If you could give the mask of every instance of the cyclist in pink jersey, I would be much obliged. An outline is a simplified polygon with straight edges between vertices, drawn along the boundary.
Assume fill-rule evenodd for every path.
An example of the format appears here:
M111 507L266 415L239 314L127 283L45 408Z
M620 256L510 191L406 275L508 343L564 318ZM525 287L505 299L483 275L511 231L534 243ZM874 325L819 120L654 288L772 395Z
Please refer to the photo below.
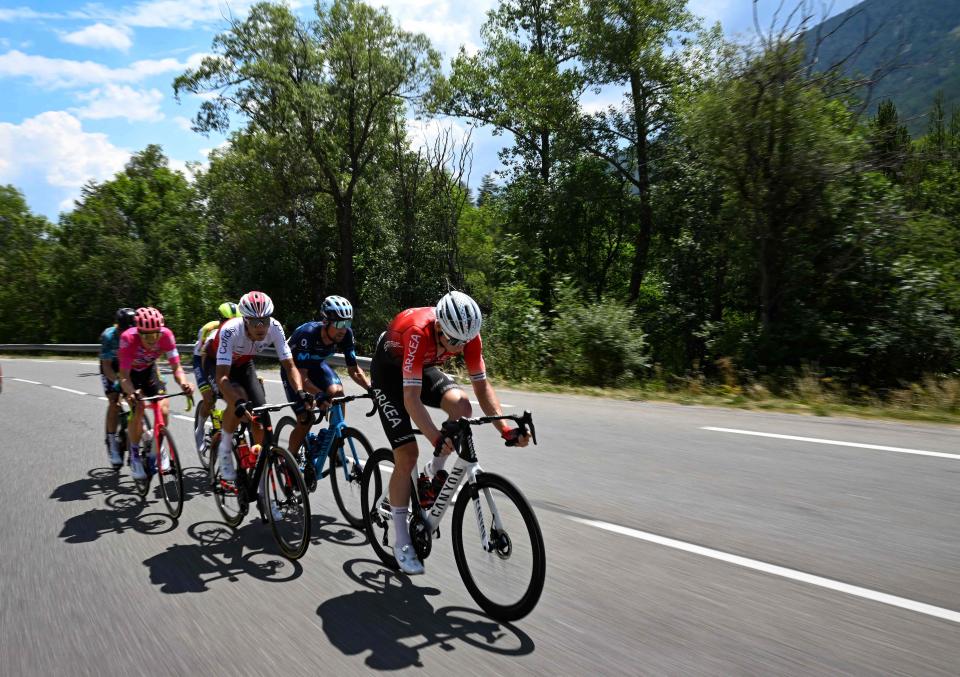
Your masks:
M118 353L121 389L134 412L133 419L128 427L130 440L132 474L135 480L145 480L147 476L140 455L140 442L142 427L143 406L137 402L138 396L151 397L165 393L165 385L160 377L156 361L164 353L173 371L173 375L181 390L189 395L193 394L193 386L187 381L181 365L173 332L164 326L164 318L158 310L152 307L138 308L135 315L135 326L122 332ZM170 410L165 399L162 404L165 418Z

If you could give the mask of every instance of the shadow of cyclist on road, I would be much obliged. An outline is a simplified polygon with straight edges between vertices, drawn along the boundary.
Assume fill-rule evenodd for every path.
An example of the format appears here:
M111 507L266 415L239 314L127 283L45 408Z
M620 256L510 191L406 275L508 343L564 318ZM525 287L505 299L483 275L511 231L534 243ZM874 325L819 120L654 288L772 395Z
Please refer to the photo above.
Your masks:
M368 546L366 534L355 529L346 523L328 515L324 515L313 512L311 526L311 544L318 545L328 542L332 544L348 546Z
M276 548L268 530L258 523L250 523L235 530L223 523L214 521L195 522L186 532L196 542L169 546L165 551L143 561L150 571L150 579L153 584L161 586L161 591L168 594L197 593L207 591L209 584L219 581L237 582L243 575L269 582L281 582L296 579L302 574L302 567L297 561L290 561L271 550Z
M65 542L74 544L92 542L109 533L122 534L129 531L151 535L167 533L175 528L177 523L165 513L146 513L142 511L147 507L132 491L128 493L115 493L107 497L106 502L107 508L95 508L67 519L59 535Z
M536 648L529 636L513 626L493 621L480 612L458 607L433 608L427 597L441 594L437 589L415 585L409 577L387 569L377 562L357 559L346 562L343 567L348 576L367 588L323 602L316 610L330 643L346 655L357 655L369 651L365 663L368 668L387 670L424 666L420 653L433 645L452 652L460 642L502 655L527 655Z
M95 496L112 494L121 490L120 479L118 475L112 468L95 468L88 471L87 477L68 482L54 489L49 498L64 502L80 501L89 500Z

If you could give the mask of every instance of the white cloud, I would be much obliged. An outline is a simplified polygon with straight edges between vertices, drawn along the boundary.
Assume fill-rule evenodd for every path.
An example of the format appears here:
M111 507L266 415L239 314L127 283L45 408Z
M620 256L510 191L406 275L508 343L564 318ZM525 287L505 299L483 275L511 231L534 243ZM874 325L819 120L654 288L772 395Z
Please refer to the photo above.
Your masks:
M480 27L486 19L486 12L497 4L497 0L475 0L471 2L455 2L451 0L373 0L373 4L379 4L386 8L401 27L408 31L423 33L429 37L434 47L440 50L448 60L457 54L462 44L469 52L476 52L480 39Z
M125 26L111 26L101 23L97 23L74 32L61 34L61 40L68 43L93 48L115 49L126 51L132 46L131 33L130 29Z
M86 106L70 110L80 118L93 119L125 118L131 122L138 121L155 122L164 119L164 115L160 110L160 104L163 100L163 95L158 89L140 90L127 86L108 84L77 96L78 100L90 102Z
M192 122L189 118L182 116L177 116L173 118L173 122L179 127L185 131L192 131Z
M26 77L31 79L35 85L51 89L62 88L74 88L111 83L135 83L155 75L182 71L199 63L203 54L194 54L185 63L172 58L136 61L124 68L111 68L92 61L79 61L26 54L17 50L12 50L0 56L0 77Z
M69 189L76 195L84 184L90 180L103 181L121 169L129 157L129 152L113 145L105 134L84 132L79 119L65 111L50 111L25 120L20 124L0 123L0 182L9 182L22 175L40 173L50 186Z
M60 18L61 15L54 13L37 12L29 7L20 7L13 9L6 9L0 8L0 22L12 22L24 20L29 20L55 18Z
M209 160L209 156L215 151L217 151L229 147L230 144L229 140L225 140L212 148L203 148L199 149L198 153L203 156Z

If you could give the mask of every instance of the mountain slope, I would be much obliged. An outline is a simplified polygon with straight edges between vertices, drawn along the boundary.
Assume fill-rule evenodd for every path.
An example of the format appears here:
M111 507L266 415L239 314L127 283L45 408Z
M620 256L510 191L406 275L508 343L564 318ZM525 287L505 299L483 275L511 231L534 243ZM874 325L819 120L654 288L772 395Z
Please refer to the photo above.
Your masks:
M862 43L866 35L877 32L858 56L844 66L848 73L870 74L879 68L897 67L877 84L871 96L870 114L875 114L877 104L884 98L891 98L914 136L925 133L927 128L927 116L937 90L943 90L946 112L948 119L954 107L960 107L960 0L867 0L826 21L807 36L809 45L817 31L825 37L818 52L818 65L824 68L843 59Z

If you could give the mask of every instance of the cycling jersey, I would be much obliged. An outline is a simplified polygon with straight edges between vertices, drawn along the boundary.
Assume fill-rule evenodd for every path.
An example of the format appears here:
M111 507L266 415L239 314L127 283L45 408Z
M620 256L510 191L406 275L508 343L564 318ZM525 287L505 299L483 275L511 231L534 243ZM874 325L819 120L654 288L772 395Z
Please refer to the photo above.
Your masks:
M305 369L318 368L330 356L337 352L342 352L347 366L357 366L352 328L347 328L344 338L337 343L325 344L322 333L326 323L322 321L314 321L305 323L297 328L288 341L296 366Z
M140 371L147 369L152 366L160 355L165 353L170 364L174 367L179 364L180 360L174 335L168 327L161 327L159 338L152 348L147 348L143 343L136 327L132 327L121 333L119 348L119 366L121 370Z
M214 320L207 323L200 328L197 335L197 340L194 346L193 353L194 356L201 356L203 353L203 347L208 339L216 330L220 326L221 322L220 320Z
M438 354L438 350L443 350L438 346L436 327L436 312L434 307L410 308L400 313L391 321L383 338L383 346L387 356L393 364L401 367L403 386L422 386L424 368L442 364L456 355L445 351ZM479 335L466 344L463 353L471 381L485 380L485 366L482 354L482 342Z
M252 361L253 357L269 346L273 346L279 360L291 359L292 355L289 347L286 343L283 328L276 319L270 317L270 324L266 337L263 341L254 341L246 334L243 318L236 318L226 321L207 343L207 354L216 357L216 366L240 365Z
M119 347L120 332L117 326L114 325L107 328L101 333L100 338L101 347L100 354L100 360L116 360Z

